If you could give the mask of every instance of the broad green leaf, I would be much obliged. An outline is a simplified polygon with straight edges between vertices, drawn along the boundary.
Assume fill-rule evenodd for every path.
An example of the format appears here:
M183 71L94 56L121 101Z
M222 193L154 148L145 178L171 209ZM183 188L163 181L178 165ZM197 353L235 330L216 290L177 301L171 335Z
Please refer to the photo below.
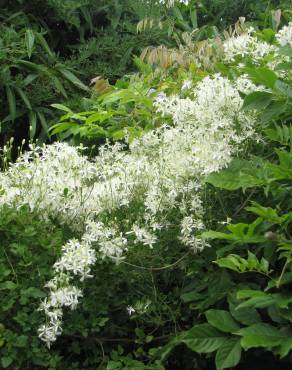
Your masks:
M31 29L27 29L25 33L25 42L27 50L28 56L30 59L31 57L34 45L35 40L35 36L33 31Z
M251 307L237 309L239 308L235 306L238 306L240 302L233 294L228 296L229 310L232 316L239 322L245 325L251 325L257 323L261 321L261 318L257 310Z
M8 356L4 356L2 357L1 358L1 363L4 369L10 366L13 361L14 360L10 357Z
M278 80L275 85L275 89L280 92L287 97L292 98L292 91L291 87L282 81L280 80Z
M203 295L195 291L190 291L192 292L183 293L181 296L182 301L186 303L192 302L194 301L201 300Z
M287 71L292 70L292 62L282 62L284 63L279 63L275 68L276 71L283 71L281 70Z
M183 337L182 342L186 344L189 348L195 352L202 353L209 353L215 351L224 343L227 338L225 334L219 331L210 325L208 324L202 324L192 327Z
M280 355L280 358L284 358L285 357L290 353L291 353L292 347L292 333L290 333L290 336L286 340L282 342L278 348L275 348L273 352Z
M13 290L17 288L17 284L16 284L12 281L8 280L10 281L6 281L0 284L0 290L5 290L5 289L9 290Z
M245 97L243 104L242 109L247 110L251 110L255 109L260 111L264 109L271 103L273 95L271 93L258 91L257 92L253 92Z
M281 47L278 49L278 53L284 55L291 57L292 57L292 47L289 45L285 45L287 46Z
M276 74L271 70L265 67L260 67L258 68L247 68L245 69L251 78L255 83L263 85L269 88L273 89L276 82L278 78Z
M241 343L242 347L246 349L260 347L268 348L278 346L282 344L286 341L291 337L287 333L283 332L271 325L264 323L255 324L250 326L242 329L237 333L242 336Z
M239 330L241 328L240 327L237 322L236 322L228 311L222 310L210 309L205 313L208 323L217 329L224 332L229 333L233 333Z
M231 338L227 340L222 344L222 345L217 351L215 361L217 370L222 370L236 366L239 362L241 357L241 348L240 339L236 338Z
M246 189L250 187L254 187L262 185L265 183L265 179L263 178L265 174L265 167L257 167L255 161L251 162L244 160L234 159L231 163L227 169L224 169L217 173L213 173L208 176L205 181L211 184L216 187L228 190L235 190L241 188Z
M259 204L255 202L252 202L252 206L246 207L246 210L253 213L270 222L273 223L281 224L284 220L283 218L279 216L276 210L270 207L264 207Z
M264 123L268 123L273 120L277 120L281 114L282 114L286 111L287 107L287 101L285 100L281 101L275 101L273 102L264 110L262 115L261 116L261 121Z
M227 256L229 257L224 257L219 259L213 262L216 263L219 267L223 268L226 268L234 271L239 272L241 271L239 259L231 255Z
M228 240L233 241L237 239L232 233L226 233L214 231L210 230L212 231L208 231L204 232L201 234L202 238L207 239L211 239Z
M50 133L50 135L54 135L70 130L75 127L76 128L80 129L80 126L77 124L76 124L69 122L62 122L62 123L54 125L49 129Z
M112 112L104 111L102 112L97 112L89 116L86 120L85 124L90 124L96 122L103 122L108 119L112 117L113 115L113 113Z
M275 302L275 298L270 294L266 293L262 291L250 290L239 290L237 294L237 298L240 299L248 299L242 303L239 304L236 309L247 308L247 307L258 308L263 308L268 307L274 304Z

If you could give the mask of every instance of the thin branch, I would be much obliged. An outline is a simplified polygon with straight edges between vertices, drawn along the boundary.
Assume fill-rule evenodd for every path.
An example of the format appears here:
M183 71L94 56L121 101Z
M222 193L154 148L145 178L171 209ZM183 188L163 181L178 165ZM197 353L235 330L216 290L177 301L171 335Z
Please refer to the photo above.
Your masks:
M128 265L132 267L148 271L156 271L154 272L165 270L173 267L177 265L190 254L190 251L189 251L178 260L172 264L161 267L146 267L133 264L129 263L130 262L122 261L121 263Z

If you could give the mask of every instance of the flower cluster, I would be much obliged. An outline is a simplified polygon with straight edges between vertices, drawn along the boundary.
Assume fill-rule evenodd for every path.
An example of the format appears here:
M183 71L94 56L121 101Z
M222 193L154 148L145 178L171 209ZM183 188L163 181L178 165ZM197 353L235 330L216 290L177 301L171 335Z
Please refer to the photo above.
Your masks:
M254 35L253 37L254 29L250 27L246 32L240 35L231 37L224 41L223 45L224 51L224 62L234 62L238 57L243 58L247 57L251 57L254 62L258 62L266 55L275 51L275 46L271 45L264 41L259 41Z
M68 224L79 239L70 239L61 249L61 255L54 265L55 277L46 285L50 292L40 307L47 318L46 322L39 330L39 336L49 346L62 331L61 327L64 308L75 308L83 293L72 281L77 278L81 281L92 276L91 271L97 258L109 258L118 263L124 258L129 248L154 248L163 240L161 233L173 235L183 246L197 252L209 246L200 237L204 224L204 209L200 194L202 190L204 176L227 166L243 141L253 136L255 132L253 116L241 111L242 101L235 83L217 74L205 78L194 87L189 86L191 97L183 99L178 96L159 95L155 103L158 113L172 118L173 124L160 127L129 144L129 151L120 142L113 145L107 144L100 148L99 155L91 161L82 152L82 148L75 148L63 143L57 143L40 148L33 148L22 156L5 172L0 175L0 185L2 192L0 203L18 207L26 204L46 221L57 219L59 223ZM254 88L250 82L249 88Z
M288 45L292 47L292 22L289 22L289 24L285 26L277 33L276 38L279 43L281 46L285 46Z
M175 6L174 5L176 2L181 3L187 5L188 5L190 0L159 0L159 2L160 4L165 5L169 7Z

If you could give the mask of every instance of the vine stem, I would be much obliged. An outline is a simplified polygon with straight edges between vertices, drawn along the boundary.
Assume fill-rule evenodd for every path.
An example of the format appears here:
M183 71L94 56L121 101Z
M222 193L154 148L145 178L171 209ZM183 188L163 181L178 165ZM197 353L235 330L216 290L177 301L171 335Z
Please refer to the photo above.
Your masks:
M148 271L160 271L168 269L173 267L177 265L190 254L190 251L189 251L180 258L180 259L173 263L172 264L160 267L146 267L133 264L129 263L130 262L122 261L121 263L128 265L132 267Z
M290 259L290 255L286 260L286 261L281 272L279 279L278 279L276 284L277 288L279 288L285 272L286 272L287 269L289 264L290 264L291 260Z

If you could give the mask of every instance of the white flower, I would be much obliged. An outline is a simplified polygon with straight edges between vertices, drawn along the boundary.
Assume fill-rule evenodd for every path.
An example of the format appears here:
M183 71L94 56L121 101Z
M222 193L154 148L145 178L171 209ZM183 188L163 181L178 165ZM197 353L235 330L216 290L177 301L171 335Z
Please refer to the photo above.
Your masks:
M135 313L135 309L131 306L127 306L127 310L130 317L132 313Z
M289 24L285 26L276 34L276 38L280 45L283 46L290 45L292 48L292 22L289 22Z
M192 81L193 80L187 80L183 81L183 86L182 84L181 90L183 91L191 89L193 84Z

